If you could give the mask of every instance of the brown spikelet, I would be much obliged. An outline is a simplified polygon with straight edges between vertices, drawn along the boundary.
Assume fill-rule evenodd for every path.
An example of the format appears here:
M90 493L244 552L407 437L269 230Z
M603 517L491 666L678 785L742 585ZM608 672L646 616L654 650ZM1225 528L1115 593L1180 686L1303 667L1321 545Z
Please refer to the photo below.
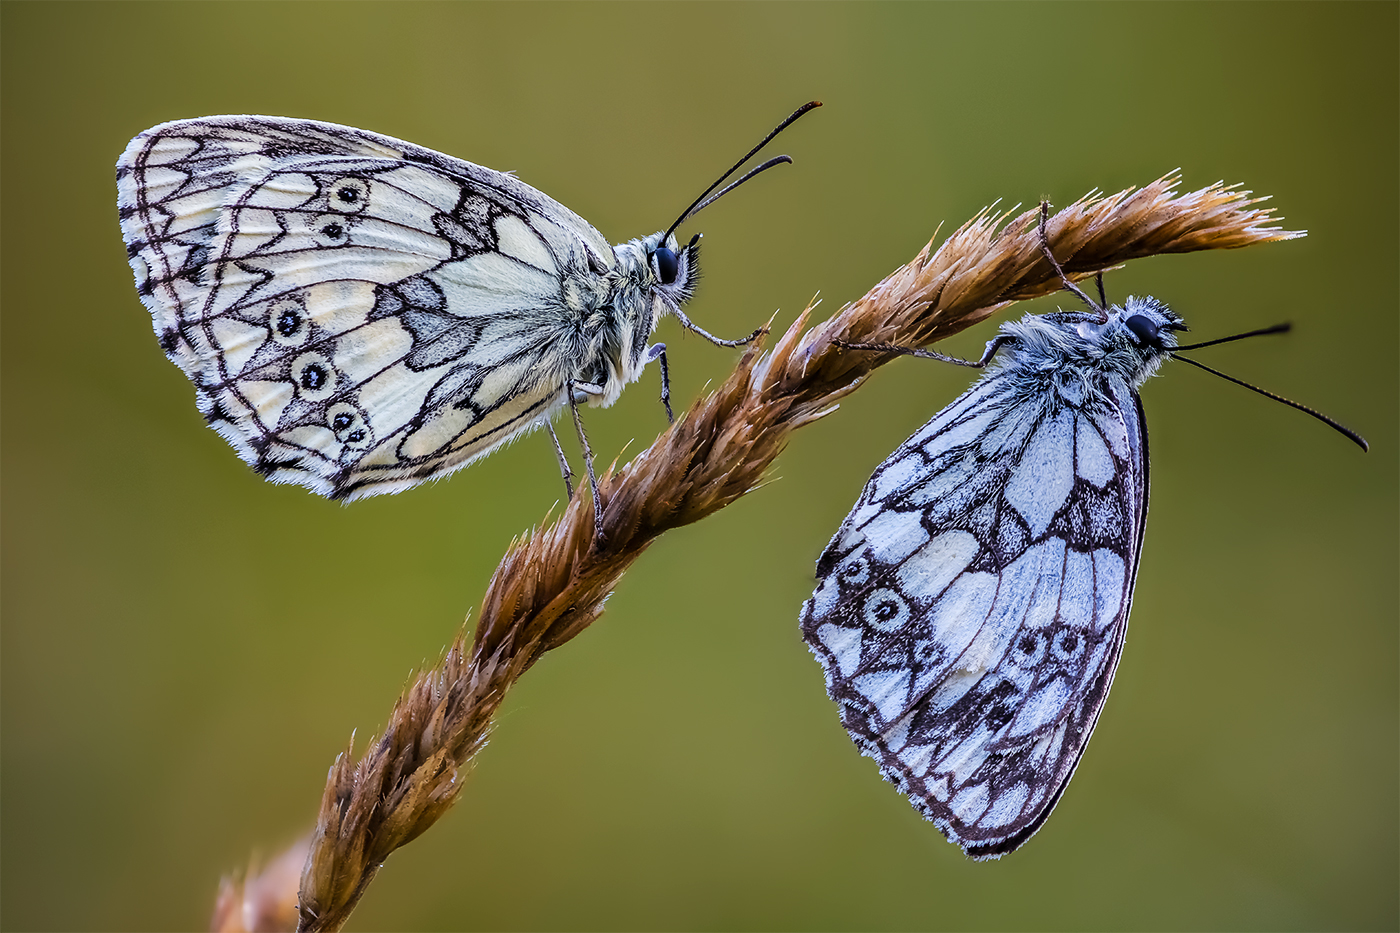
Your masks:
M510 545L488 587L471 642L464 629L438 666L419 675L395 705L384 734L356 762L349 747L331 768L300 886L300 930L339 930L388 854L429 828L451 805L508 689L543 653L566 643L600 616L605 600L632 562L663 532L698 520L724 507L758 486L794 430L823 416L890 355L842 349L836 342L914 345L934 342L983 320L1010 302L1049 294L1062 287L1040 250L1034 209L1010 218L983 210L933 251L932 245L823 324L807 329L810 307L765 352L752 345L723 385L699 401L650 447L599 481L604 503L602 539L594 540L592 507L581 492L557 518ZM1179 196L1174 175L1107 197L1086 196L1050 219L1049 238L1068 275L1079 279L1131 259L1162 253L1237 247L1299 236L1269 225L1275 219L1240 190L1218 184Z
M294 929L298 919L297 889L311 842L309 835L296 842L263 868L254 861L241 878L225 876L221 881L210 926L213 933L259 933Z

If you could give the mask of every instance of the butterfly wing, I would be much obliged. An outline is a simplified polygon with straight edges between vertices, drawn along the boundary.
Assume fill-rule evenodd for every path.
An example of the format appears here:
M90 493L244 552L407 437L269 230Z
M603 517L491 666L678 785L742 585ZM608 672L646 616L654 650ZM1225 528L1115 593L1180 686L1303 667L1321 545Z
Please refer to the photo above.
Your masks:
M119 214L131 264L163 349L195 384L199 409L247 462L276 482L298 483L326 495L349 498L395 491L454 470L532 426L564 397L564 385L574 374L560 284L570 276L592 283L616 263L612 248L593 227L552 199L507 175L391 138L339 125L267 117L229 116L166 123L136 137L118 162Z
M975 858L996 857L1020 846L1042 825L1072 775L1106 699L1123 643L1142 539L1148 488L1145 424L1135 391L1120 381L1076 407L1048 392L1028 394L1023 383L1000 372L986 378L924 426L879 467L818 563L819 586L801 614L803 637L825 668L828 692L840 704L842 721L856 743L932 822Z

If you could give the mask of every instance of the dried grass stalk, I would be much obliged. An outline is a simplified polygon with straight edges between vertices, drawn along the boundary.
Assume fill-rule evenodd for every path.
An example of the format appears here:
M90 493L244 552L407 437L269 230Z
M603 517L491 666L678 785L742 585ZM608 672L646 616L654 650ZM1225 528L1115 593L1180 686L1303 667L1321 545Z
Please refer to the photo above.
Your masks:
M388 855L426 830L454 803L473 755L484 744L492 719L511 685L544 653L567 642L600 616L605 600L632 562L663 532L702 519L756 488L794 430L821 417L891 356L841 349L834 341L926 345L965 329L1015 301L1050 294L1062 287L1038 248L1035 209L1013 217L984 210L932 252L932 245L823 324L807 329L810 306L765 354L757 345L745 352L730 377L622 469L599 479L604 502L602 538L595 541L591 503L576 495L559 518L511 544L489 585L473 638L464 629L438 666L421 674L395 705L384 734L357 761L348 747L331 768L299 890L300 930L339 930ZM1138 190L1084 198L1052 217L1048 229L1057 256L1071 277L1082 278L1136 257L1234 247L1291 238L1247 192L1218 184L1180 196L1175 192L1178 178L1170 175Z

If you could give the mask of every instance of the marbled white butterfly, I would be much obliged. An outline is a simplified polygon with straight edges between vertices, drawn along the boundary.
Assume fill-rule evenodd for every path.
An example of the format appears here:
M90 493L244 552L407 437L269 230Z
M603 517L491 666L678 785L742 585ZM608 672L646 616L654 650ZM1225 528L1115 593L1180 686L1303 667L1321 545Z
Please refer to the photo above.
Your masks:
M608 407L651 360L660 360L663 401L670 416L664 344L647 345L661 317L670 312L687 328L727 347L747 341L719 341L692 323L680 309L695 286L698 235L682 248L672 233L680 223L723 194L787 157L772 159L713 196L713 190L791 122L820 103L812 102L795 112L688 208L668 230L614 246L580 216L512 176L385 136L341 125L264 116L219 116L165 123L134 137L117 164L119 218L137 285L165 352L195 384L198 409L244 460L273 482L301 484L320 494L346 500L399 491L457 469L546 420L568 402L593 473L576 403ZM569 470L555 439L567 483Z
M1017 848L1040 828L1069 782L1105 702L1122 649L1141 549L1148 501L1147 433L1137 388L1177 351L1178 347L1174 332L1187 329L1179 316L1157 299L1130 297L1118 307L1092 301L1063 275L1045 237L1046 206L1042 204L1041 247L1065 284L1094 311L1032 315L1003 325L979 362L961 361L929 351L851 344L856 349L893 351L981 367L997 358L993 369L904 443L879 466L817 564L818 587L801 612L802 635L824 668L828 690L851 737L924 816L975 859L995 858ZM1309 408L1279 399L1319 417L1366 448L1363 439Z

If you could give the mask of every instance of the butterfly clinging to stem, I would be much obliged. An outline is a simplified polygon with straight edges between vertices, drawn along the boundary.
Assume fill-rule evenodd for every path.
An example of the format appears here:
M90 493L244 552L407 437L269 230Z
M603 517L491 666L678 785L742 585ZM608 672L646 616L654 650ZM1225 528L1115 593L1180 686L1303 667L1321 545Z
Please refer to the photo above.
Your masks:
M273 482L297 484L344 501L398 491L454 471L570 407L584 453L599 529L603 511L577 403L607 407L654 359L660 363L663 405L671 418L665 344L648 345L661 317L671 313L686 328L721 346L739 346L752 340L721 341L690 321L681 308L696 286L699 235L681 247L673 233L680 224L729 191L790 157L773 157L718 192L714 190L791 123L816 106L813 101L794 112L688 207L667 230L613 246L580 216L514 177L390 137L335 124L263 116L217 116L160 124L133 139L117 163L119 216L130 262L163 349L194 383L199 411L253 468ZM569 464L553 439L570 496Z
M938 414L880 465L816 565L819 584L800 614L803 637L824 668L827 688L851 737L926 818L975 859L996 858L1019 847L1041 827L1068 784L1102 709L1121 653L1141 550L1148 500L1147 431L1137 389L1170 357L1213 371L1178 352L1286 329L1284 325L1182 348L1174 335L1186 329L1182 319L1158 299L1129 297L1120 307L1094 301L1070 281L1053 255L1046 230L1049 205L1041 204L1041 250L1064 283L1091 311L1031 315L1003 325L979 361L960 360L928 350L846 343L851 349L904 353L990 370L967 392ZM1366 449L1365 439L1314 410L1216 373L1315 416Z

